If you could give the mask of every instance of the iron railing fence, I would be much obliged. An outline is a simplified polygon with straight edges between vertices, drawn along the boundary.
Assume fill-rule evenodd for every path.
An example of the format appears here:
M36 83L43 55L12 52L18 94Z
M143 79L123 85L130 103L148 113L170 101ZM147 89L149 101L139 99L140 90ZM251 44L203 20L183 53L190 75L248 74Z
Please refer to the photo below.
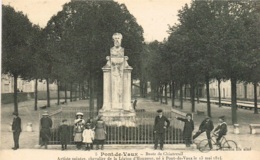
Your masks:
M136 127L126 127L129 125L123 126L106 126L106 144L154 144L154 134L153 130L155 117L157 116L157 112L141 111L137 111L136 114ZM77 107L69 108L69 106L65 106L59 111L54 114L50 114L50 118L51 118L53 122L53 126L51 130L51 135L50 139L49 144L60 144L59 138L58 127L60 126L63 119L67 119L69 123L70 129L70 135L71 139L70 144L74 144L73 139L73 132L75 116L76 112L81 112L85 114L83 118L86 122L90 117L90 112L84 107ZM185 117L186 113L184 113L173 109L170 111L165 111L164 114L170 121L170 127L166 131L165 140L165 144L178 144L183 143L183 138L182 134L184 123L176 119L176 117Z

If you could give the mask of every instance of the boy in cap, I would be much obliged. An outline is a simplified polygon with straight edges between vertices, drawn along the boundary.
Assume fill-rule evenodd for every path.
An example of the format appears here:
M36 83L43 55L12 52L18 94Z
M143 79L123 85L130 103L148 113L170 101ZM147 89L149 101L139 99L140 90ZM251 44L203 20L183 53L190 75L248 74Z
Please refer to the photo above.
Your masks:
M63 118L62 123L59 127L59 128L58 132L59 131L61 146L62 150L66 150L67 148L67 144L69 143L70 139L70 129L67 123L67 121L68 120L64 119Z
M221 138L225 135L226 135L227 131L227 125L225 121L225 117L224 116L220 116L219 119L219 123L218 127L214 130L214 133L218 135L217 140L216 138L217 144L218 145L220 145L220 142L219 142Z
M186 146L186 147L190 147L191 142L192 143L191 141L192 133L194 129L194 123L192 119L192 115L189 113L187 114L186 115L186 119L178 117L175 117L179 120L184 122L185 124L184 123L183 135Z
M212 148L211 138L210 134L211 132L214 128L214 126L212 120L211 121L210 117L206 116L205 118L201 123L199 127L199 129L193 137L193 140L198 137L201 133L206 132L207 138L209 143L209 147Z
M163 150L163 146L165 137L166 127L167 129L170 125L170 121L164 116L163 117L163 112L160 108L158 111L157 109L158 116L155 117L154 129L155 139L154 149L157 149L158 145L158 141L160 140L160 149ZM165 126L165 121L168 124L166 125Z
M14 112L13 115L12 129L14 142L14 147L11 149L16 150L19 148L19 140L20 132L22 131L21 128L21 118L19 117L17 112Z

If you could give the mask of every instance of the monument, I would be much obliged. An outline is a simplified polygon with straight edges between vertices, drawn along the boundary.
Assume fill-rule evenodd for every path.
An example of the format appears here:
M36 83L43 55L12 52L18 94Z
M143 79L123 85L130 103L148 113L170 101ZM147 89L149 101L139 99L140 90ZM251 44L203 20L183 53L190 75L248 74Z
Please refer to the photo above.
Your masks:
M124 55L124 49L121 45L122 38L122 34L116 32L112 37L114 41L114 46L110 50L110 56L106 56L107 64L102 68L103 72L103 105L98 114L102 116L107 125L124 126L135 126L135 112L131 104L131 72L133 68L129 66L127 61L128 57Z

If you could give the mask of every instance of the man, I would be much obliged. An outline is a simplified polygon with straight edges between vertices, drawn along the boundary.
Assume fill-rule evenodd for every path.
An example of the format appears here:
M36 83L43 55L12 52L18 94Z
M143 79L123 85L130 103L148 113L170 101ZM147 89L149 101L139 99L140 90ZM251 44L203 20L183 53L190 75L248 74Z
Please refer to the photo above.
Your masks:
M199 127L199 129L193 137L193 140L197 138L201 133L206 132L207 137L209 145L209 146L212 150L211 136L210 135L211 131L215 128L214 127L212 120L211 121L210 117L206 116L205 118L201 123Z
M166 129L170 126L170 122L165 116L164 117L162 112L164 112L160 109L156 111L158 112L158 116L155 117L154 129L155 139L154 149L157 149L158 145L158 141L160 140L160 149L163 150L163 146L164 142ZM166 125L165 126L165 121L168 124Z
M41 146L45 146L45 149L47 149L48 142L50 138L51 134L51 131L50 130L52 126L52 120L50 119L47 111L46 111L41 115L43 116L40 120L40 125L41 127L40 132L40 136L42 140L42 142Z
M217 139L215 140L217 141L216 144L219 145L220 145L220 142L219 142L221 138L225 135L226 135L227 131L227 125L225 121L225 116L221 116L220 118L219 116L219 123L218 127L214 130L214 133L218 135Z
M12 129L14 142L14 147L11 149L16 150L19 148L19 140L20 132L22 131L21 128L21 119L18 115L18 113L14 112L13 115Z

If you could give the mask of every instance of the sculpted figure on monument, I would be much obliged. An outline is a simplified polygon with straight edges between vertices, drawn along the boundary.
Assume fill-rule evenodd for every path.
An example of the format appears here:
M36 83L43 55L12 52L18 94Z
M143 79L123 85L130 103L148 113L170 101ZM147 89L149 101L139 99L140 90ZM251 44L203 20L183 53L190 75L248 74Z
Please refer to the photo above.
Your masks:
M114 95L112 96L114 104L115 103L116 103L121 106L119 103L122 103L122 92L123 82L122 84L123 78L123 71L124 53L124 49L121 45L122 37L123 39L122 34L118 33L115 33L112 37L114 41L114 48L113 46L110 50L111 58L112 67L111 65L112 71L112 83L113 87L112 88ZM120 108L122 107L116 106Z
M121 43L123 36L122 38L122 34L118 33L114 33L112 37L114 41L114 48L113 46L110 50L111 55L111 59L113 57L123 57L124 55L124 48L121 47Z
M107 125L114 126L112 125L121 126L136 126L135 115L136 115L131 105L131 72L133 68L127 64L128 57L124 55L124 48L120 46L123 37L121 33L116 33L112 35L114 46L110 48L110 56L106 56L107 64L102 68L103 72L103 82L104 84L103 89L104 93L103 100L103 107L98 113L103 116L105 120Z

